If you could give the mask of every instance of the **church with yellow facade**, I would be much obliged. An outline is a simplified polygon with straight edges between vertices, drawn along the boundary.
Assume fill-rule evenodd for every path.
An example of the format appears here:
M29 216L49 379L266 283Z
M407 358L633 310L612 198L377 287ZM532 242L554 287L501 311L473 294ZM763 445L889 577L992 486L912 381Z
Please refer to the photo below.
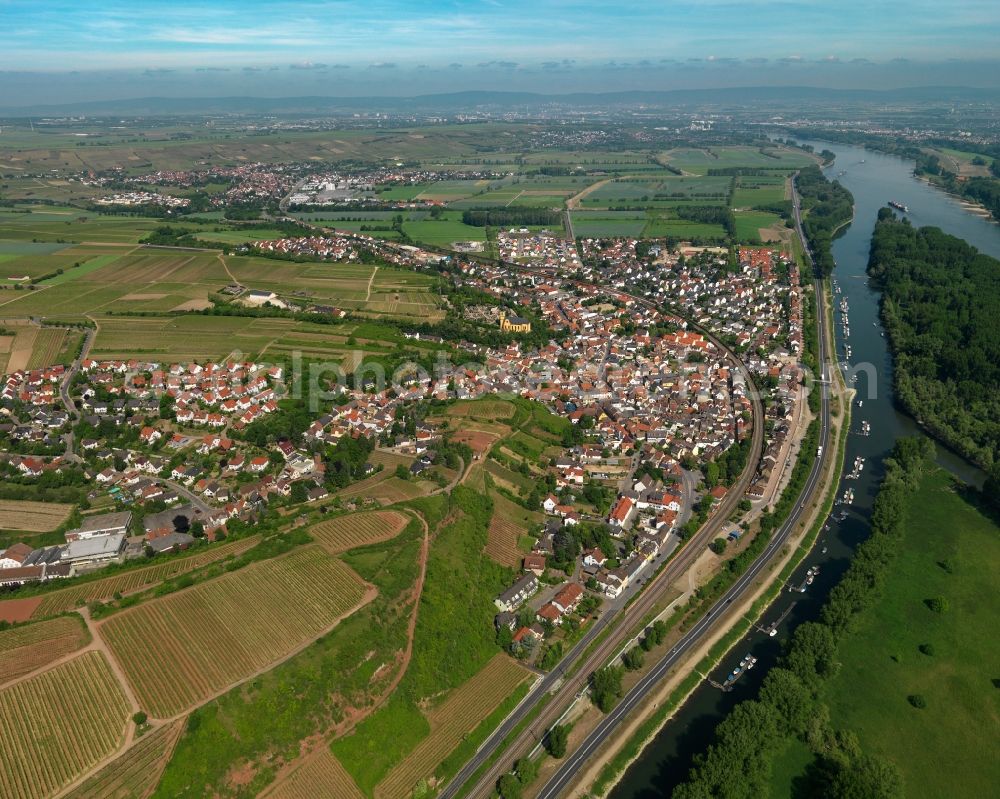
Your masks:
M507 316L506 312L501 311L499 318L499 325L502 332L509 333L531 333L531 323L529 320L515 316Z

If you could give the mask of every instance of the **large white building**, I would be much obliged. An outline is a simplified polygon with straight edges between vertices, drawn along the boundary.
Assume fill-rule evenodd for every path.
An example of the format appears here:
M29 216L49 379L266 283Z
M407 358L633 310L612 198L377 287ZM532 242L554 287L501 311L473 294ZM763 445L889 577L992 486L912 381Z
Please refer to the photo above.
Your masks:
M90 517L84 519L80 526L66 533L67 541L83 540L99 536L111 535L121 533L126 533L132 516L131 511L114 512Z
M116 533L116 534L96 536L89 538L72 541L62 550L60 561L64 563L71 563L76 565L109 561L119 558L125 547L125 533Z

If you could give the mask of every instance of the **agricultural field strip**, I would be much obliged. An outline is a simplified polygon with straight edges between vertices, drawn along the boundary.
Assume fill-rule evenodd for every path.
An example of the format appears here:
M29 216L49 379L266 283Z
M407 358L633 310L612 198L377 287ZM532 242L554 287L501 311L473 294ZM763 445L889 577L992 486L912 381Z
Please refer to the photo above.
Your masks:
M478 400L473 402L457 403L449 408L447 412L447 416L481 419L491 421L497 419L510 419L514 413L514 406L505 400Z
M310 533L330 554L337 554L357 547L388 540L395 537L405 528L410 518L398 511L379 511L371 513L350 514L322 522L310 528Z
M520 536L526 534L527 530L508 517L494 511L488 530L488 541L484 550L488 556L501 565L520 567L523 555L518 545Z
M183 730L185 722L181 719L147 733L123 754L64 795L61 799L136 799L149 795L154 789L167 759Z
M421 779L431 776L439 763L461 742L462 738L472 730L529 676L528 672L506 655L498 654L467 682L453 691L445 701L425 713L431 726L431 734L426 738L375 787L374 799L405 799Z
M0 690L0 794L7 799L39 799L51 795L72 782L94 765L110 755L123 743L129 710L129 705L103 654L97 651L90 651L38 675Z
M47 594L33 616L37 618L60 613L75 608L78 603L110 599L116 593L125 594L154 585L164 580L205 566L230 556L237 556L249 550L260 541L260 536L255 535L247 538L225 543L208 551L184 558L169 559L165 562L95 581L55 591Z
M321 633L362 600L366 586L352 570L317 547L310 546L269 561L256 563L208 582L125 611L105 621L99 629L124 670L141 704L156 718L168 718L191 707L265 667Z
M0 685L9 682L47 665L84 646L87 639L86 629L76 617L67 616L0 631Z
M382 465L383 469L357 483L351 485L337 492L336 496L347 498L353 496L366 493L369 489L376 485L392 478L396 467L401 464L408 467L413 463L414 457L394 453L390 453L376 450L369 459L373 465Z
M61 503L38 502L23 500L0 500L0 529L21 530L32 532L47 532L55 529L67 519L73 507L71 504Z
M352 778L328 748L321 748L311 755L298 766L283 780L261 795L261 799L313 799L318 796L327 799L364 799L364 796Z

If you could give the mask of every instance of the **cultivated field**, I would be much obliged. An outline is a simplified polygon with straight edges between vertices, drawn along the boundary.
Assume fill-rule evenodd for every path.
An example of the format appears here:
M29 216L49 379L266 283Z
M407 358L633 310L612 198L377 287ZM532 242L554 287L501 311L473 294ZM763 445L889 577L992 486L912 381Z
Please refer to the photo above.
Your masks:
M338 619L355 609L366 595L365 585L353 571L318 547L307 547L273 560L255 563L235 572L120 613L103 622L100 631L121 664L143 708L156 718L168 718L193 706L275 662L330 628Z
M495 511L492 517L488 531L488 543L484 550L488 556L498 563L512 567L520 567L524 554L517 545L521 536L526 532L513 521Z
M48 532L54 530L68 518L73 508L71 504L12 500L0 500L0 529L7 530L20 530L32 532Z
M235 352L246 358L285 359L297 351L305 358L339 362L348 373L353 369L352 363L358 355L363 357L391 352L398 345L395 341L359 335L356 344L346 344L358 325L325 325L288 319L217 316L195 314L161 317L140 317L118 316L100 319L100 328L91 352L94 357L107 358L148 355L160 360L171 361L221 359Z
M376 466L382 465L382 470L338 492L337 496L347 499L353 497L361 497L370 496L374 487L392 478L398 465L410 466L414 460L412 456L390 453L377 450L369 457L369 462Z
M89 651L48 671L0 690L0 794L7 799L34 799L53 795L117 749L123 743L129 712L129 705L103 654L96 651Z
M121 756L103 768L65 795L62 799L145 799L155 790L160 776L172 751L184 728L185 720L179 719L148 732Z
M667 207L679 205L720 205L726 203L732 183L732 178L725 176L691 177L672 177L613 180L597 188L580 201L582 208L614 208L623 206L640 208Z
M512 470L500 463L491 459L486 462L486 470L493 479L501 486L519 495L527 495L534 488L535 482L529 477Z
M754 242L760 240L770 240L772 236L770 230L779 225L783 227L784 223L778 215L765 212L756 212L743 211L735 213L735 225L737 238L741 241L747 241ZM777 233L772 238L778 238Z
M419 781L432 776L437 766L463 739L528 677L528 672L506 655L498 654L477 674L450 694L447 699L426 713L432 732L374 788L374 799L403 799L409 796Z
M514 414L514 405L504 400L475 400L473 401L459 401L450 406L447 411L447 416L493 421L499 419L510 419Z
M0 631L0 685L9 682L57 660L61 657L82 647L88 642L89 635L80 617L72 615Z
M11 333L0 336L0 373L7 373L19 370L40 368L60 363L69 364L74 356L81 334L57 328L45 328L19 320L4 320L0 325ZM4 305L4 298L8 296L14 297L23 296L21 292L8 294L0 292L0 306Z
M32 614L33 619L58 614L95 600L108 600L118 593L125 594L152 586L164 580L202 567L223 559L241 554L256 545L260 539L259 535L224 543L188 557L167 557L161 562L148 567L130 570L123 573L45 594L39 605ZM3 611L6 604L20 600L8 600L0 603L0 618L5 618Z
M389 505L423 496L436 487L433 483L421 480L405 480L392 476L376 485L367 494L384 505Z
M109 311L117 313L132 311L169 311L194 301L206 301L209 294L217 291L232 281L215 253L182 253L136 248L130 251L103 254L38 285L35 291L0 294L0 314L10 316L46 316L78 321L88 314L99 314ZM82 259L99 252L95 247L81 245L76 249Z
M288 776L261 795L261 799L315 799L319 797L326 799L364 799L363 794L340 763L327 748L322 748L303 760Z
M701 149L697 148L676 148L662 155L670 165L690 174L706 175L709 169L740 167L775 170L787 173L797 168L816 163L816 159L801 151L779 147L726 146Z
M409 517L398 511L379 511L377 512L349 514L322 522L310 528L310 533L330 554L337 554L361 546L389 540L399 534L409 522Z
M498 563L519 569L526 551L520 546L521 539L541 523L544 517L540 514L524 509L496 491L491 491L490 496L494 504L494 511L488 531L488 540L485 550L486 554Z

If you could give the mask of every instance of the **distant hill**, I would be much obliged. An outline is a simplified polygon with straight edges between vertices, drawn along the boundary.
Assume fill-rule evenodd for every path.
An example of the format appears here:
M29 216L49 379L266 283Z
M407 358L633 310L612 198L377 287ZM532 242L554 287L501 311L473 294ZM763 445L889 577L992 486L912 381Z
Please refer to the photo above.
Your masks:
M15 117L61 115L175 115L220 113L233 114L247 113L304 114L358 112L436 112L451 113L481 109L606 108L673 108L717 106L744 107L763 102L776 109L785 104L850 102L855 103L984 101L1000 101L1000 89L959 87L919 87L887 90L833 89L809 87L736 87L717 89L684 89L665 91L631 91L600 93L547 94L524 92L473 91L405 97L393 96L339 97L317 96L287 97L228 97L206 98L153 97L0 108L0 116Z

